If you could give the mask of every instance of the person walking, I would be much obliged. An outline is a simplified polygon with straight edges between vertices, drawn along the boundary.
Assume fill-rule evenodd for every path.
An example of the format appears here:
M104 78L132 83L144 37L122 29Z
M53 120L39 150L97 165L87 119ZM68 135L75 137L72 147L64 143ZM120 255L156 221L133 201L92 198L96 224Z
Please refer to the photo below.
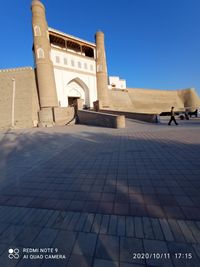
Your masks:
M175 116L174 107L171 107L171 117L168 123L168 125L171 125L171 123L173 120L176 125L178 125L178 123L176 121Z

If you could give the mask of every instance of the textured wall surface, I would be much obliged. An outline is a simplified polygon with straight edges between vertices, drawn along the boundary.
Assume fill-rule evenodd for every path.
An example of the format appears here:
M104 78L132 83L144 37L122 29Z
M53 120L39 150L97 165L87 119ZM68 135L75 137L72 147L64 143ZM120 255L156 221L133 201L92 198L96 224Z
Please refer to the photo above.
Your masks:
M175 106L175 110L185 110L185 107L189 107L193 110L200 106L200 99L195 90L195 89L191 88L182 90L171 91L163 90L139 89L132 88L134 89L120 90L109 90L109 94L111 106L110 108L115 110L119 110L132 112L145 113L159 113L163 112L170 111L171 106Z
M100 110L100 112L112 114L118 115L122 115L126 117L127 118L141 121L153 123L157 123L159 119L159 116L158 118L157 114L144 113L128 112L124 111L108 110Z
M12 117L12 107L13 87L13 83L12 79L15 78L15 99L14 104L15 102L14 115L14 122L15 128L27 128L32 127L36 125L38 121L38 113L39 107L37 89L36 90L35 73L32 68L17 68L15 69L0 70L0 129L7 129L11 127Z
M89 125L106 127L111 128L125 128L125 117L120 115L115 115L104 113L95 112L91 111L82 110L78 110L77 112L78 118L78 122L81 124Z
M75 116L75 111L74 107L55 107L54 109L53 107L54 113L54 117L56 126L57 125L66 125L74 120Z

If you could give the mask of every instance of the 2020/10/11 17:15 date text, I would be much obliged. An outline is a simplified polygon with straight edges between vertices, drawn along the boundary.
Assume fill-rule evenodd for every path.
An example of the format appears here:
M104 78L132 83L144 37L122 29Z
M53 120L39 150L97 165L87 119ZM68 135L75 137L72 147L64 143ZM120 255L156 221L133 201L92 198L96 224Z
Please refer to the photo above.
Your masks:
M174 257L176 259L192 259L192 253L182 253L176 252L178 253L133 253L133 257L132 258L133 260L138 259L158 259L156 260L163 259L171 259L169 258Z

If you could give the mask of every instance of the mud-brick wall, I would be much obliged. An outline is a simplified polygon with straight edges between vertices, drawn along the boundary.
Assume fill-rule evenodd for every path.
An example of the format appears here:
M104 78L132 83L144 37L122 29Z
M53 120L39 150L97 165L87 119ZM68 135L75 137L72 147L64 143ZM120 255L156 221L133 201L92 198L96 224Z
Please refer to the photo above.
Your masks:
M25 68L20 68L12 69L0 70L0 129L9 129L12 124L12 108L13 88L14 84L13 79L15 80L15 87L14 110L14 128L28 128L33 127L37 125L38 119L38 111L39 109L38 96L36 84L35 73L33 69L29 67Z

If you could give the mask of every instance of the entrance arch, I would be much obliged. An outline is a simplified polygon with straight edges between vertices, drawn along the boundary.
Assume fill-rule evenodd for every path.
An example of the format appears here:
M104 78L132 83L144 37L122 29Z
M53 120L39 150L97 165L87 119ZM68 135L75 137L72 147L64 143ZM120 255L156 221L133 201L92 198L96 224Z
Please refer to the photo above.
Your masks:
M90 105L89 89L88 86L79 78L77 77L68 82L67 87L67 94L68 98L78 98L83 99L85 105L89 107Z

